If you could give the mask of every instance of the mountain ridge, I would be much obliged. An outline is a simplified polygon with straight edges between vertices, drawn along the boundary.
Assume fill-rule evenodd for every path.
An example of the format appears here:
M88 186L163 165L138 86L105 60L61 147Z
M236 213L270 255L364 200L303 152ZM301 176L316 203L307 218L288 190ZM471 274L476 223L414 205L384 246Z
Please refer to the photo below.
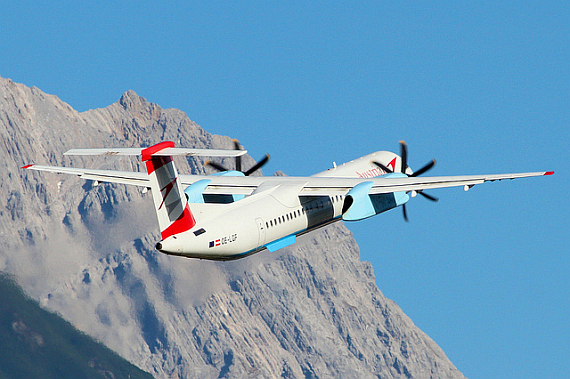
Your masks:
M119 158L65 157L61 154L69 148L116 146L148 146L163 140L173 140L177 146L204 148L232 148L232 138L209 134L178 109L164 109L131 91L125 92L118 101L107 107L79 113L54 96L0 77L0 130L2 159L0 171L7 179L0 184L0 194L6 205L0 208L0 241L10 248L0 254L0 269L12 273L27 292L45 307L61 314L79 329L93 336L134 364L158 377L275 377L463 377L438 346L377 288L371 264L360 261L358 247L350 232L339 223L302 237L297 244L274 253L262 252L235 262L206 262L162 255L153 248L159 237L151 200L137 188L110 184L94 186L92 182L54 174L23 171L18 168L29 163L78 166L126 170L143 170L140 160ZM206 173L201 158L177 160L179 172ZM253 164L253 159L246 155L244 165ZM232 168L233 160L224 160L224 164Z
M2 340L0 347L0 377L5 378L39 377L44 378L75 378L79 376L83 378L151 378L152 376L143 372L135 366L120 358L116 353L77 330L58 316L40 308L36 302L26 296L9 276L0 272L0 333Z

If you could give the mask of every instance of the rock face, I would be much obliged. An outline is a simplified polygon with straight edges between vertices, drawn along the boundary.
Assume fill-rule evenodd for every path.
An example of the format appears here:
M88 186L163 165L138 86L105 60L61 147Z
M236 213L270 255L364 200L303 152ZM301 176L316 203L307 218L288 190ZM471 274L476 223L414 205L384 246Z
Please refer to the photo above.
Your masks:
M88 158L64 157L62 153L71 148L148 146L163 140L173 140L177 146L207 148L232 148L231 138L208 134L179 110L161 108L128 90L118 102L105 108L79 113L56 97L11 81L0 78L0 234L0 270L13 274L28 294L49 309L59 313L81 330L101 341L134 364L158 377L383 377L463 377L434 342L414 325L395 303L385 298L377 287L371 265L360 261L358 246L347 229L339 223L301 238L297 244L274 253L263 252L241 260L229 262L207 262L163 255L154 250L154 244L160 238L150 196L137 188L108 184L97 185L74 177L20 170L21 166L31 163L143 171L140 161L123 157ZM195 158L176 161L179 172L204 173L203 162ZM243 164L254 164L248 157Z

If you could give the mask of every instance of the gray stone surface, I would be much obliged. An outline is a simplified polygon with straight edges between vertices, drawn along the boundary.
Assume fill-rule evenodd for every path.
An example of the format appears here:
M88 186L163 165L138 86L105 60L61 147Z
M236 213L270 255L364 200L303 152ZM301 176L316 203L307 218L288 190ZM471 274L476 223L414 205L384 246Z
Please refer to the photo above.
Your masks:
M372 265L360 261L358 247L350 232L340 223L303 237L293 246L274 253L264 252L234 262L207 262L163 255L153 249L159 235L150 196L137 188L107 184L94 185L75 177L20 170L21 166L31 163L131 170L143 170L139 160L122 157L64 157L63 152L71 148L148 146L163 140L173 140L178 146L191 147L232 148L231 138L209 134L193 122L181 110L160 108L129 90L117 102L105 108L79 113L53 95L0 78L0 241L0 270L13 273L27 292L49 309L57 311L81 330L95 337L133 363L159 377L269 377L422 378L463 377L433 340L416 327L394 302L384 297L376 285ZM194 158L176 160L180 172L204 173L203 161ZM254 163L248 156L243 165Z

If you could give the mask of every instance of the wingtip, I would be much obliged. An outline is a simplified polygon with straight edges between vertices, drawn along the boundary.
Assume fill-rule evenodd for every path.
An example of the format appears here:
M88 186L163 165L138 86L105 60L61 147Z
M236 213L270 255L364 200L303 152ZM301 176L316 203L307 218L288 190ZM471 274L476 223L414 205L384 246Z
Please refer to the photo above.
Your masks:
M549 171L544 173L545 176L552 175L554 174L554 171Z
M29 165L22 166L21 169L27 169L33 166L33 164L27 164Z

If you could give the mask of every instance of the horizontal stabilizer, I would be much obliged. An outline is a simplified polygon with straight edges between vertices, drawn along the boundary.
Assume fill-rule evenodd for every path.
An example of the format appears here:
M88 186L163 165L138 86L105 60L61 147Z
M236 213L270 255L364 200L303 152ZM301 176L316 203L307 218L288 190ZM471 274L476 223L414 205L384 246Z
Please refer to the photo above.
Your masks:
M242 156L248 152L245 150L234 150L212 149L180 148L172 147L167 147L151 155L154 156L198 156L221 157L233 157ZM126 156L135 156L142 155L142 151L146 148L96 148L92 149L71 149L64 153L64 155L100 155L113 156L117 155Z

